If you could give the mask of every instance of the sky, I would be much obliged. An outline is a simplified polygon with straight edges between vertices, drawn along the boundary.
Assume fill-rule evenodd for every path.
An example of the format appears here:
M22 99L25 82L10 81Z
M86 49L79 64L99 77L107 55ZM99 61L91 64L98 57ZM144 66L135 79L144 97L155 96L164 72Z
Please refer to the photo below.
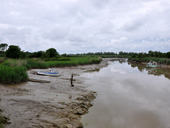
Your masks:
M44 51L50 48L55 48L60 53L76 53L99 52L117 52L121 51L130 52L148 52L149 50L156 51L166 52L170 51L170 0L0 0L0 43L6 43L9 45L18 45L21 49L21 50L33 52L42 50Z

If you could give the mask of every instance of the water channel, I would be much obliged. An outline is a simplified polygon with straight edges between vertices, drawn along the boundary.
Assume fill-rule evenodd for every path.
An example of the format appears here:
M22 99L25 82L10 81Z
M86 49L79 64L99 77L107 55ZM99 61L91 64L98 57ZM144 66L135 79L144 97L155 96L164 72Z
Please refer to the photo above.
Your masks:
M82 117L82 121L85 128L170 128L170 70L165 68L159 68L151 69L153 68L148 69L143 65L135 64L131 64L126 61L111 61L108 66L103 68L98 71L94 72L88 72L81 75L87 79L85 83L88 88L97 92L97 97L94 101L94 107L90 108L89 113Z

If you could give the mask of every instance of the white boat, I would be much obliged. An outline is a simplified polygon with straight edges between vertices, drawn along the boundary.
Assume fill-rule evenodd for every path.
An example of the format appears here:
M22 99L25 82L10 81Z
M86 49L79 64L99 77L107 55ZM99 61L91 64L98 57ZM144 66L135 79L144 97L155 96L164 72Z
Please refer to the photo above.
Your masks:
M49 71L37 71L37 74L40 75L53 76L60 76L60 75L58 72L54 72L54 69L49 69Z
M153 61L151 63L151 61L145 66L148 68L153 68L157 67L157 62Z

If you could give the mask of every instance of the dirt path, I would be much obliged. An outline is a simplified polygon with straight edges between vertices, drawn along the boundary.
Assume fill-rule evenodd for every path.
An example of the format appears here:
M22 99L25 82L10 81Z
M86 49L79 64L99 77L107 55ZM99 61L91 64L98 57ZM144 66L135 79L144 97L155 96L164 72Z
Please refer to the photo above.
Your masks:
M101 64L97 65L92 65L72 67L58 68L54 69L62 75L58 77L42 76L32 74L39 69L27 71L30 78L34 78L44 80L50 81L50 83L41 83L29 82L18 85L6 86L8 85L0 85L0 107L5 115L10 118L11 124L7 125L6 128L65 128L83 128L82 123L79 121L81 116L82 115L88 112L88 108L92 106L91 102L95 97L95 92L87 90L83 84L83 80L79 75L85 71L90 70L94 70L104 66L108 63L106 58ZM70 82L71 75L73 72L75 81L72 83L76 86L71 87ZM46 68L42 70L47 70Z

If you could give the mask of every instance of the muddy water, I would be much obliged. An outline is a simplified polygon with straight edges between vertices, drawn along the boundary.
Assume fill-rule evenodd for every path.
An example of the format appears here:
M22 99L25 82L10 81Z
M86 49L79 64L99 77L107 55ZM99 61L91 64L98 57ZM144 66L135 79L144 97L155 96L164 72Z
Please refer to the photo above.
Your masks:
M88 88L97 92L98 94L97 98L94 101L94 106L90 109L89 113L82 117L82 121L85 128L170 128L170 78L170 71L167 69L163 69L159 68L155 69L145 69L145 66L132 64L128 64L127 62L112 61L114 62L109 62L109 65L97 72L93 72L85 73L81 76L86 78L87 80L85 83Z

